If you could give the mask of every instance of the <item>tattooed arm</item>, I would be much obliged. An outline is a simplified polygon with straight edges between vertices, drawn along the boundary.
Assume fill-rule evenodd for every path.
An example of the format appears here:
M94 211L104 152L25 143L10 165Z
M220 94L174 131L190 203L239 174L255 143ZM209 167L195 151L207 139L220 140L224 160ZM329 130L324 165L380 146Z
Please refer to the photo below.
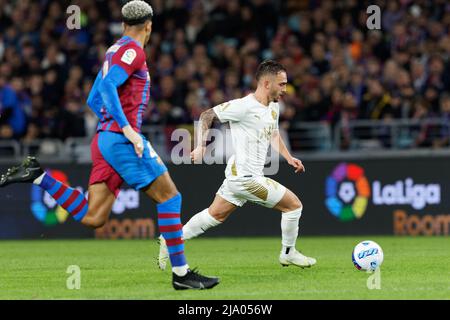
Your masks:
M200 115L199 122L197 130L198 130L198 134L197 138L198 144L204 147L206 147L206 143L209 129L210 129L213 122L217 117L217 116L215 112L212 108L205 111Z
M191 160L196 163L201 160L205 152L206 145L208 134L209 129L210 129L213 122L217 117L216 113L212 108L203 112L200 116L199 122L197 128L197 146L191 153Z
M206 147L206 143L208 136L208 132L211 126L214 119L218 119L221 123L228 122L237 122L241 121L245 118L246 114L246 107L245 100L243 103L241 99L235 99L218 105L211 109L204 111L201 115L199 120L199 124L197 128L197 146L191 154L191 159L196 163L200 163L203 156L205 152Z

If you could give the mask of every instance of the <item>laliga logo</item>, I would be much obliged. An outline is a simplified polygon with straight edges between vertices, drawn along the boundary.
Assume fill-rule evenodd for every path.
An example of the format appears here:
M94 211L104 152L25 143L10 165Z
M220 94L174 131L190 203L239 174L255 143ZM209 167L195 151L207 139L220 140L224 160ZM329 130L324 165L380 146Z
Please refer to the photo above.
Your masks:
M440 203L441 199L441 188L439 184L431 184L427 185L421 184L414 184L414 179L408 178L404 181L397 181L395 184L387 185L383 187L379 181L374 181L373 186L373 203L376 205L411 205L414 209L419 210L423 209L427 205L435 205Z
M340 163L326 180L326 205L330 212L342 221L349 221L361 218L365 212L371 192L369 184L364 174L364 169L354 164Z
M64 223L69 215L66 210L61 207L57 205L56 201L46 192L38 186L33 184L31 190L31 210L36 219L43 223L45 225L50 226ZM67 185L69 184L68 179L65 173L61 171L55 170L46 170L46 172L56 179Z
M325 203L329 211L335 216L343 221L349 221L361 218L367 209L368 200L371 195L371 189L373 190L372 203L377 206L384 205L388 206L399 205L409 205L416 210L420 210L424 208L428 205L436 205L441 203L441 186L438 184L415 184L412 178L406 178L404 181L400 180L392 184L387 184L383 186L380 181L374 181L371 188L364 174L364 169L355 164L340 163L334 170L330 176L326 179L326 199Z

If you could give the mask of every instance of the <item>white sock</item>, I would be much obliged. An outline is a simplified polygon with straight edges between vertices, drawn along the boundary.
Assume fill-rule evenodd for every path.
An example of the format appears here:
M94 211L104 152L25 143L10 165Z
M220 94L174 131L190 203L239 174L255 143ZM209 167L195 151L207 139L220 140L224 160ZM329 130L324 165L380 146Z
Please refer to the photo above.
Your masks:
M33 181L33 184L38 185L40 185L41 184L44 177L46 173L45 172L42 174Z
M194 238L202 234L207 230L222 223L213 217L209 213L207 208L193 216L183 227L183 239L186 240Z
M183 266L173 267L172 268L173 273L174 273L178 276L182 277L182 276L186 275L189 268L189 267L187 264Z
M302 208L301 208L288 212L282 213L281 223L282 239L282 247L283 245L282 252L284 254L290 254L291 249L295 249L295 246L298 235L299 226L299 220L301 216L302 212Z

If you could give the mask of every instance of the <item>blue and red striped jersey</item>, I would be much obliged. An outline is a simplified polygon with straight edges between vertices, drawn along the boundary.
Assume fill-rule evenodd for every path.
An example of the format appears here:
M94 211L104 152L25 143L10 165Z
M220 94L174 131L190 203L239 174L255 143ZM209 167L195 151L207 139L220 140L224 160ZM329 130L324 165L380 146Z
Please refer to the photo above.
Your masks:
M124 36L108 49L106 53L102 69L102 77L104 78L113 65L117 65L124 69L128 75L128 79L117 89L121 105L124 113L129 123L136 132L140 132L142 124L142 117L148 105L151 81L146 62L145 52L135 40L128 36ZM101 109L102 116L97 127L97 131L109 131L123 133L119 125L108 112L104 105Z

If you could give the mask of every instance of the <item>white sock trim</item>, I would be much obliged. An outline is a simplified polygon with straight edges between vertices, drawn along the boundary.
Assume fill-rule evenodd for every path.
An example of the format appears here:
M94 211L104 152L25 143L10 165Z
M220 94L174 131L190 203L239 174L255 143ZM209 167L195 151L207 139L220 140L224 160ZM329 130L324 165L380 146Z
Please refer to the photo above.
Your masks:
M292 211L282 213L282 218L293 219L300 219L300 216L301 218L303 208L301 207Z
M176 275L181 277L187 274L189 267L187 263L186 265L174 267L172 267L172 270Z
M193 216L183 227L183 239L188 240L194 238L202 234L209 229L218 225L222 223L217 220L209 214L208 208L207 208Z
M204 210L203 209L202 214L203 214L205 218L211 226L212 227L216 226L222 223L222 222L216 219L209 213L209 209L208 208Z
M33 181L33 184L38 185L40 185L41 184L44 177L46 173L45 172L43 173Z

